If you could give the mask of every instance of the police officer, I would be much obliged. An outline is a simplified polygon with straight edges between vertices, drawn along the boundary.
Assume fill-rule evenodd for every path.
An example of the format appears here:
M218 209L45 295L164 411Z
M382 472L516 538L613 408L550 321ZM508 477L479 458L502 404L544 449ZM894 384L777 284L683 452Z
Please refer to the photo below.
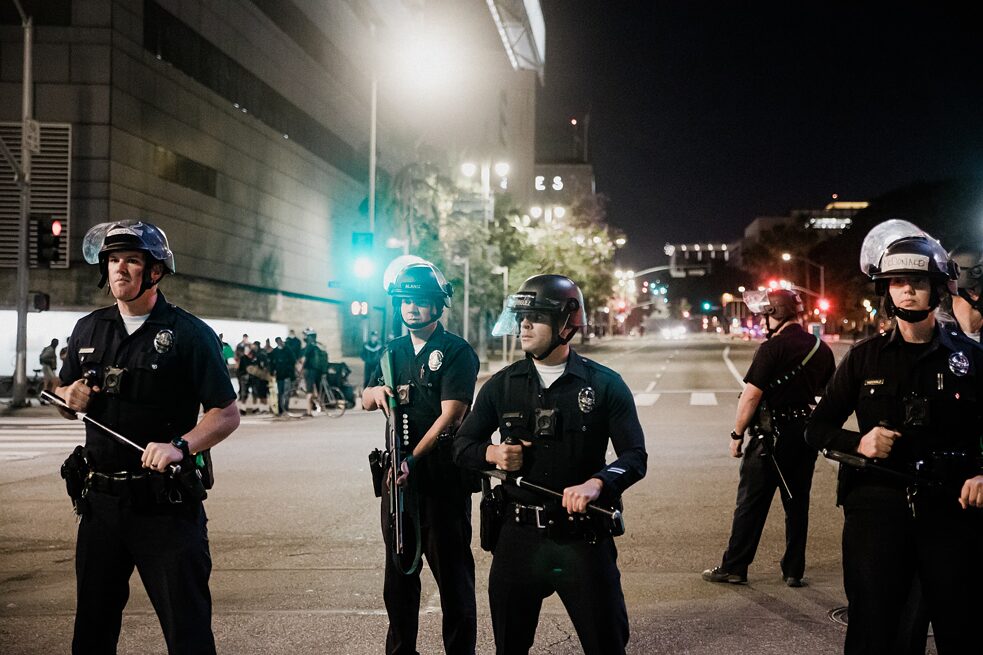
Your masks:
M619 503L621 494L645 475L647 455L632 393L617 373L576 353L568 343L587 323L581 291L571 279L560 275L539 275L528 278L508 301L493 334L517 334L526 357L496 374L480 390L473 409L455 439L455 461L476 471L496 468L521 474L524 479L563 493L560 503L513 484L504 484L504 522L497 540L489 578L489 596L497 653L526 653L532 646L543 599L557 592L568 611L585 653L623 653L630 634L611 526L585 513L589 502L611 507ZM604 463L610 437L618 458L610 464ZM498 429L503 443L492 444L490 437Z
M730 448L732 457L742 458L736 504L729 543L719 566L702 572L705 581L746 584L748 567L753 560L775 492L779 490L786 516L786 549L780 564L784 582L791 587L803 587L808 526L809 498L817 453L804 442L805 424L817 396L830 378L835 366L832 351L821 339L806 332L801 323L803 304L797 292L786 289L744 292L744 301L753 313L765 316L768 338L757 350L744 380L746 385L740 396ZM745 432L753 427L749 445L744 453Z
M950 258L958 266L957 293L951 296L952 312L964 334L979 343L981 328L983 324L983 247L979 244L956 247L950 253Z
M376 369L382 356L383 350L383 346L379 338L379 333L371 330L368 340L363 343L362 349L360 355L364 365L363 384L363 389L369 387L372 382L372 376Z
M193 455L216 445L238 427L240 417L217 335L198 318L167 302L157 285L165 274L174 272L174 259L163 231L148 222L128 221L96 225L86 235L83 248L86 261L96 264L116 303L81 318L72 333L57 392L73 410L85 412L145 448L143 454L114 440L87 422L85 449L89 472L78 535L76 555L77 607L72 651L78 655L115 653L132 572L135 566L160 619L169 654L216 653L211 624L211 601L208 585L211 566L203 503L164 474L172 464L194 472Z
M942 329L933 312L956 277L955 268L938 242L923 233L895 238L895 220L875 227L863 242L860 268L874 281L888 314L898 319L892 330L857 343L840 363L806 431L810 445L859 458L860 466L840 465L838 503L844 507L843 550L844 587L850 604L845 653L893 653L911 583L917 575L934 628L936 646L941 654L979 652L977 597L983 580L978 563L983 543L983 472L980 466L983 350L956 330ZM855 410L860 432L843 429L844 422Z
M422 551L439 589L443 618L443 641L446 653L474 654L476 644L476 609L474 585L474 562L471 550L471 489L463 472L452 463L449 438L457 429L472 402L479 364L477 355L467 342L444 329L439 320L445 307L449 307L452 289L440 271L429 262L411 264L403 269L388 287L395 313L410 332L386 345L392 358L395 389L385 386L380 367L376 367L373 384L362 391L363 409L388 411L388 398L398 393L399 402L394 421L407 456L400 483L412 489L418 501L418 517L407 516L408 531L419 526ZM384 599L389 619L386 653L416 653L420 596L419 568L408 573L399 570L391 557L386 557ZM382 513L383 535L388 549L392 547L392 536L388 527L388 494L383 494Z

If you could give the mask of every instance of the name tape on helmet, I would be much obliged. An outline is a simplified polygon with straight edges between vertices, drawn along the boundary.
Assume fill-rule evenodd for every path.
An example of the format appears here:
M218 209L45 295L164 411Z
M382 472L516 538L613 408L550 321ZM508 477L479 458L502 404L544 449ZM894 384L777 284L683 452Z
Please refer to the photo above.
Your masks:
M511 306L514 308L524 308L533 306L535 299L535 294L516 294L512 297Z
M119 226L108 231L106 235L107 237L121 235L129 235L139 237L143 234L140 229L128 226Z
M881 271L886 273L895 270L910 270L929 271L929 257L927 256L912 254L903 254L884 255L881 267Z

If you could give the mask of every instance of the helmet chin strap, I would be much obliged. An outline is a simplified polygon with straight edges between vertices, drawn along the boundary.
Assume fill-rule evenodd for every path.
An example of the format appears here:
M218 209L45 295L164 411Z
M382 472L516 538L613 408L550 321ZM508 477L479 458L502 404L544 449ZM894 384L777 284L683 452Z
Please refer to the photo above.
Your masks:
M546 359L555 349L561 345L565 345L571 341L577 330L575 329L565 338L561 337L560 333L569 321L570 317L569 314L562 327L556 327L556 320L551 324L552 332L551 340L548 349L541 355L536 355L529 352L530 356L539 361Z
M791 320L790 318L786 318L781 320L777 326L773 329L771 328L769 319L770 315L766 319L766 340L769 340L773 336L779 332L783 326Z
M394 310L397 311L401 322L410 330L422 330L437 322L441 318L443 311L443 305L436 302L431 302L432 312L432 316L429 321L417 323L408 323L403 317L401 309L401 298L394 298Z
M965 289L959 289L958 294L963 299L976 311L983 314L983 296L978 297L975 301Z
M926 319L938 306L940 301L937 289L933 285L929 302L929 308L924 310L910 310L897 307L894 302L889 291L886 293L885 304L889 316L895 316L901 320L910 323L916 323Z

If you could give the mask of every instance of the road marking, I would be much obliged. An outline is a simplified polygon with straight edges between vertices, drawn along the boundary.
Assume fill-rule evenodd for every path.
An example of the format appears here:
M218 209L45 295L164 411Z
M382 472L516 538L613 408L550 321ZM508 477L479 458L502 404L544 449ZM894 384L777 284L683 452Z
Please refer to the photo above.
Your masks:
M718 403L715 393L709 392L693 392L690 396L690 405L699 406L716 406Z
M656 385L656 381L651 381L647 386L645 390L646 394L652 391Z
M28 459L32 459L45 453L37 451L12 451L10 452L0 451L0 461L15 461Z
M723 352L723 359L728 369L743 390L745 384L742 377L729 357L730 351L730 346L726 346Z
M640 393L635 396L635 402L636 406L650 406L655 404L662 394L657 393Z

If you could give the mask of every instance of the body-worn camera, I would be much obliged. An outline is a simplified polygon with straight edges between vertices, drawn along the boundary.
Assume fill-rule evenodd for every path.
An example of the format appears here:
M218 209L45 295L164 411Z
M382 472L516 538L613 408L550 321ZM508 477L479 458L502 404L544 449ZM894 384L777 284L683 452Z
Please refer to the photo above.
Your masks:
M536 437L553 438L556 433L556 426L557 414L555 409L536 409L534 416L534 433Z
M931 422L930 403L927 397L914 393L910 393L904 397L903 401L904 417L904 427L909 428L924 428L929 426Z
M398 403L401 406L410 404L410 384L404 384L402 385L396 385L396 395Z
M523 440L529 441L532 437L528 427L525 414L519 411L514 412L506 412L502 414L502 425L500 429L503 441L503 443L515 444Z
M106 366L103 378L102 390L106 393L112 395L119 395L123 378L126 369L118 367Z

